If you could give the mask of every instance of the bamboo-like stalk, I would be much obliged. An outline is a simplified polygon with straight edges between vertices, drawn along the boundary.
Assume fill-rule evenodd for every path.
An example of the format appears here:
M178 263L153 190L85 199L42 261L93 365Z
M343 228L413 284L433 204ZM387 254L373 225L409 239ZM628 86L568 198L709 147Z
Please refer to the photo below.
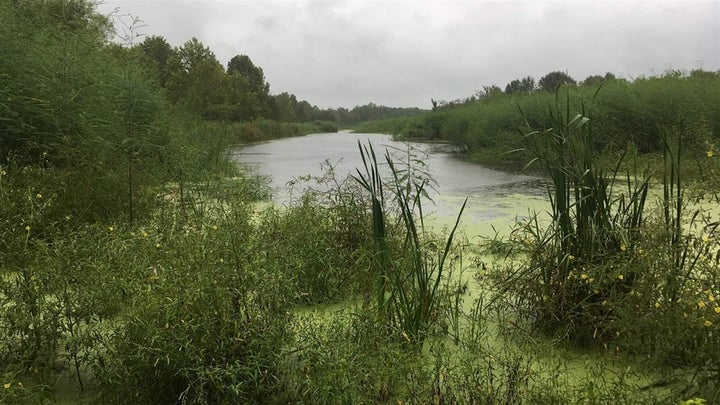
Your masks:
M430 328L435 321L441 299L440 288L445 271L447 258L451 250L454 237L467 201L463 203L455 223L437 260L433 260L431 254L424 248L423 239L422 197L425 193L426 180L415 183L411 175L402 178L389 153L384 156L392 177L392 189L405 232L403 247L394 261L387 243L385 226L387 214L382 192L383 184L373 146L359 146L364 167L364 172L358 170L355 178L363 188L370 193L373 204L373 233L378 251L376 255L376 304L381 320L389 321L401 330L412 343L422 345Z

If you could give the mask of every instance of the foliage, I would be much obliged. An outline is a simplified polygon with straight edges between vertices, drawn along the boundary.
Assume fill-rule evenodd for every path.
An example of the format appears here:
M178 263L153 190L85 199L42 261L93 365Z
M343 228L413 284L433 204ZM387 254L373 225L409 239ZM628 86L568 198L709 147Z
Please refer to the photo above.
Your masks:
M711 90L717 87L720 76L715 72L694 71L689 73L671 72L655 77L640 77L632 81L616 79L606 74L599 93L597 84L573 86L569 96L572 111L580 111L582 100L593 100L593 124L596 134L596 152L611 159L628 148L638 153L641 160L645 155L662 153L661 128L674 135L682 137L685 153L697 155L708 150L708 145L715 143L720 132L720 122L716 113L720 105L720 97ZM405 139L436 139L452 142L472 160L496 166L502 166L519 170L533 157L525 149L525 139L519 134L538 128L551 128L552 122L547 105L553 102L555 87L552 92L536 91L529 94L513 93L485 100L446 106L420 116L362 124L357 130L390 133ZM654 169L662 170L661 166L654 162ZM652 164L654 158L646 158ZM524 114L518 112L518 105Z
M618 173L623 155L615 163L615 170L606 174L595 160L590 123L585 110L571 118L569 97L564 104L555 103L550 113L555 122L551 130L527 133L528 144L552 182L548 190L552 210L549 224L545 225L535 216L515 230L527 254L527 261L496 275L501 281L496 303L518 322L585 345L598 345L605 349L649 355L659 363L696 369L695 378L702 380L701 389L693 388L696 382L680 379L675 383L678 391L717 398L717 374L713 370L719 359L708 350L717 344L714 331L720 310L715 303L718 257L715 236L718 223L699 211L687 213L681 149L682 137L663 137L665 162L658 206L648 206L648 195L651 191L649 175L635 172Z
M516 79L507 84L505 91L506 94L523 93L530 93L536 89L535 80L530 76L520 79Z
M554 71L547 74L541 78L538 82L538 87L543 90L551 92L555 92L560 85L575 85L576 81L565 72L558 71Z
M392 175L391 194L396 201L405 232L404 240L399 257L395 257L388 244L387 227L388 217L383 186L383 180L372 144L365 148L358 144L364 166L364 173L358 169L356 180L370 194L372 205L372 228L376 251L372 266L375 283L374 291L376 308L381 323L388 323L392 328L400 330L404 337L411 343L422 345L431 329L437 321L441 295L440 288L454 236L467 200L463 205L454 226L448 236L443 249L436 252L428 252L426 241L421 238L425 237L422 209L422 200L427 182L412 175L402 177L390 155L386 151L385 160Z

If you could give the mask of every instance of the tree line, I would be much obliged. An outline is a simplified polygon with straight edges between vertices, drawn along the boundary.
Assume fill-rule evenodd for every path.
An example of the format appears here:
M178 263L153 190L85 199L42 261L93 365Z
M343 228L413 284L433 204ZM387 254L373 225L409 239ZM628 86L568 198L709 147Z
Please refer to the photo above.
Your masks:
M444 107L474 103L502 95L517 95L530 94L537 90L553 92L562 84L574 86L592 86L596 87L602 84L615 80L624 80L617 78L613 73L608 72L603 75L591 75L579 82L577 81L566 72L560 71L553 71L540 78L537 82L532 76L528 76L510 81L503 89L497 85L486 85L469 97L450 101L441 101L430 99L434 110Z

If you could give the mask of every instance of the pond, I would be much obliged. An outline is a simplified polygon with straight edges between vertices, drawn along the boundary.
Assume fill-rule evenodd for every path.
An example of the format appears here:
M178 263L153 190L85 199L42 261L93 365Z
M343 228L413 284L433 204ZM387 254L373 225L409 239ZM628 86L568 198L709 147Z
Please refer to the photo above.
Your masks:
M358 141L365 145L371 141L379 160L387 150L394 151L401 160L403 154L407 155L408 145L418 150L433 179L437 182L436 190L430 193L434 204L425 204L424 208L437 223L445 225L454 221L463 201L467 197L468 201L462 220L462 228L474 235L491 236L495 229L504 233L520 217L526 217L531 211L544 212L548 207L544 182L538 177L495 170L463 161L448 144L408 143L393 141L389 135L353 133L346 131L328 134L315 134L248 145L235 152L236 160L256 170L259 175L267 177L274 194L274 203L279 204L288 204L293 196L288 184L302 175L321 176L327 161L333 165L338 178L343 179L363 166L358 147Z

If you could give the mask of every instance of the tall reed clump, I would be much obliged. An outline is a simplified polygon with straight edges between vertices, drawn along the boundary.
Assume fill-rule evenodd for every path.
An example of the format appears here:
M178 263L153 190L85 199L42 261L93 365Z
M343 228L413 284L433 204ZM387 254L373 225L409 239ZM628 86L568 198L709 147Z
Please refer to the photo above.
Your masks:
M462 213L465 207L464 203L442 250L435 256L423 239L424 228L421 198L425 194L426 179L416 183L412 176L402 177L389 152L386 152L385 159L392 176L390 183L390 192L399 212L399 220L405 233L399 252L393 251L388 242L388 222L391 217L384 191L384 184L376 154L371 144L365 146L358 144L363 162L364 172L358 170L355 178L370 195L372 202L373 235L376 252L373 264L375 279L374 296L380 322L384 323L392 329L399 330L404 338L412 343L422 344L438 317L441 298L440 285L446 271L447 260Z
M634 270L622 271L613 266L626 251L631 250L640 236L639 229L642 224L650 176L638 176L637 172L620 174L619 170L624 154L609 172L595 160L595 141L587 107L582 101L580 113L572 114L569 90L563 104L559 87L554 102L549 107L552 127L542 131L533 131L525 134L528 148L535 157L532 161L540 164L549 177L548 195L551 206L551 223L545 228L535 216L518 231L524 234L529 250L529 262L505 278L504 287L522 308L530 309L529 315L537 326L550 330L560 330L574 338L584 339L606 333L606 322L613 316L603 306L611 296L631 291L635 276ZM616 187L622 186L625 190L617 192Z

